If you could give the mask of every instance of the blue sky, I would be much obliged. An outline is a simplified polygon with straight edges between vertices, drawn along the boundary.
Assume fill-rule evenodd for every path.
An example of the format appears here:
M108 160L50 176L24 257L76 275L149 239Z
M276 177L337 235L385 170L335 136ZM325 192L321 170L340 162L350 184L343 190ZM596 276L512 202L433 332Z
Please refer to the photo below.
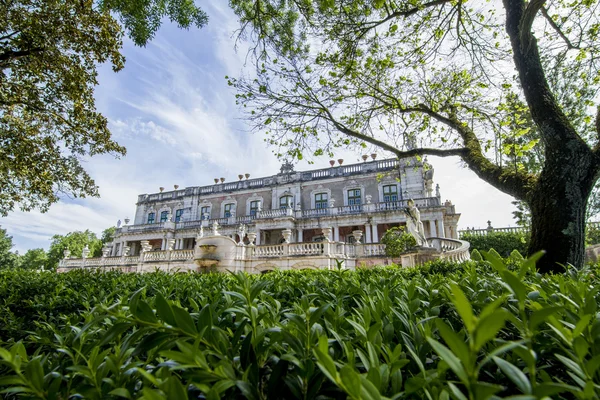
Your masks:
M144 49L126 41L123 51L127 59L124 70L116 74L107 66L101 66L99 80L100 84L96 89L97 108L109 119L114 139L127 148L127 155L119 160L109 156L98 156L88 160L85 165L100 187L101 198L77 199L64 198L46 213L16 211L1 219L0 224L13 238L15 249L22 253L31 248L48 248L51 235L89 229L98 233L128 216L133 217L138 194L158 192L160 185L171 190L176 183L181 187L212 184L215 177L225 177L229 181L236 180L239 173L250 173L253 178L278 173L280 163L265 144L261 133L251 134L235 103L235 92L226 84L225 75L238 76L243 72L246 54L244 43L240 43L236 52L233 33L237 26L236 16L224 5L202 5L210 16L209 24L204 29L180 30L167 22ZM484 227L488 218L497 227L513 225L511 198L480 180L456 158L443 159L430 157L435 173L434 180L440 184L442 198L452 200L461 216L459 227ZM329 166L327 157L314 159L315 165L300 164L295 168L302 170ZM336 158L344 158L346 163L359 162L360 154L341 152Z

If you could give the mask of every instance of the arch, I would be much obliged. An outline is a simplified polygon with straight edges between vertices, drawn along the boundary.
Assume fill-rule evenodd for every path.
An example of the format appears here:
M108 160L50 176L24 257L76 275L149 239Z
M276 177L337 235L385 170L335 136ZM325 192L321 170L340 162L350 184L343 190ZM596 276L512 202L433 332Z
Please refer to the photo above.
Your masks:
M302 261L295 264L290 268L293 270L312 269L319 269L319 267L312 263L306 261Z
M257 273L264 273L273 271L280 268L275 264L270 262L266 262L257 265L252 268L252 272Z

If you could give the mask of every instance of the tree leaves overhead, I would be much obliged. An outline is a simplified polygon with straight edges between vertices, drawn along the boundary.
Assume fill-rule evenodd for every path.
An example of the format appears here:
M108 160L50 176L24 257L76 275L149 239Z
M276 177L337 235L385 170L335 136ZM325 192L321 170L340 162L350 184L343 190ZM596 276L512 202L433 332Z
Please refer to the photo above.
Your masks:
M267 132L267 142L277 147L278 155L297 159L305 155L332 154L338 147L376 146L401 158L428 154L442 156L459 156L482 180L531 205L533 229L531 254L543 248L549 251L540 264L550 270L556 262L582 264L585 204L600 173L600 112L598 94L600 87L600 6L597 0L569 2L558 0L553 2L516 0L461 1L447 0L344 0L338 1L266 0L258 2L235 0L230 1L242 23L240 34L254 41L257 77L228 78L254 129Z
M88 156L110 154L118 157L125 154L125 148L112 140L105 117L97 112L92 91L97 84L97 64L109 62L115 72L121 70L125 61L121 51L123 36L122 28L113 16L120 18L125 28L136 44L143 45L152 38L164 17L168 17L181 27L202 26L207 22L207 16L189 0L161 0L145 1L109 0L96 4L90 0L75 1L43 0L18 0L14 1L0 1L0 108L0 215L5 215L16 207L26 210L40 208L43 212L63 194L73 197L98 196L98 189L93 179L82 166L82 161Z

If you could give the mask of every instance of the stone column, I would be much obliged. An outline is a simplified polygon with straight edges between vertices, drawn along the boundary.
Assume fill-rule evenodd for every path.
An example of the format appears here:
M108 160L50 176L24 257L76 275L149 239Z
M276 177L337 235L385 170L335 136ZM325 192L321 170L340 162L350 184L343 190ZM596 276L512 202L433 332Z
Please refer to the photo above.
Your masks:
M371 232L371 226L370 224L366 224L365 227L365 243L372 243Z
M255 243L257 246L261 244L261 234L262 234L261 230L257 229L256 232L256 239Z
M434 220L429 220L429 225L430 237L436 237L436 225Z
M299 243L303 242L303 230L300 228L298 228L297 231L297 242Z
M444 226L443 219L439 219L438 221L437 219L438 233L438 237L443 238L445 237L444 228Z
M340 227L338 226L336 226L331 229L333 229L333 233L334 237L333 241L338 242L340 241L339 231Z
M372 238L372 243L378 243L379 241L378 232L378 228L377 224L372 224L373 233Z

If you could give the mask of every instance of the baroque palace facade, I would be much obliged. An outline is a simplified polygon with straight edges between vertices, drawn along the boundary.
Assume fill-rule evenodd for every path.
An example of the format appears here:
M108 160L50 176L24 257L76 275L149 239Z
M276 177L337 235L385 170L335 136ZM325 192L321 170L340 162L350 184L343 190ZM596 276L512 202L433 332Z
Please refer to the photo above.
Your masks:
M126 218L125 224L117 229L111 248L106 250L106 257L135 256L145 251L183 250L195 248L198 238L209 235L217 226L220 235L231 238L236 242L261 246L285 243L336 242L352 244L356 239L357 231L361 231L361 243L376 243L390 227L405 225L407 200L413 199L419 209L426 237L458 239L457 224L460 216L450 201L441 201L439 186L433 184L433 168L426 162L421 162L414 158L376 160L373 154L373 160L349 165L335 164L332 160L330 168L298 172L288 163L284 163L279 173L268 177L252 179L239 175L239 181L231 182L216 179L213 185L192 187L139 195L133 224Z

